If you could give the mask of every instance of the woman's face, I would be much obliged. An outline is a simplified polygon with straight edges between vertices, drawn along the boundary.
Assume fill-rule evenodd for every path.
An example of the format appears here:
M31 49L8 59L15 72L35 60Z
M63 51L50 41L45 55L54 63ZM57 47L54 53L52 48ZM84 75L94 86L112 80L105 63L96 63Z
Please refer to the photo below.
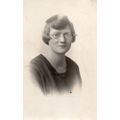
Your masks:
M58 54L64 54L70 49L72 41L73 41L73 39L70 28L68 27L64 28L66 29L59 30L52 28L50 30L50 36L51 38L49 42L49 46L50 46L52 51Z

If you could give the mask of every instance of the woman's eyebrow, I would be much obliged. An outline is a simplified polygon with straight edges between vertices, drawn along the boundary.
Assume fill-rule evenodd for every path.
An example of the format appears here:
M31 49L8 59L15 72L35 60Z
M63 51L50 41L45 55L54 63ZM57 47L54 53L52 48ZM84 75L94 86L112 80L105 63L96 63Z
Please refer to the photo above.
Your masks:
M53 34L62 33L60 32L56 32L58 31L51 33Z

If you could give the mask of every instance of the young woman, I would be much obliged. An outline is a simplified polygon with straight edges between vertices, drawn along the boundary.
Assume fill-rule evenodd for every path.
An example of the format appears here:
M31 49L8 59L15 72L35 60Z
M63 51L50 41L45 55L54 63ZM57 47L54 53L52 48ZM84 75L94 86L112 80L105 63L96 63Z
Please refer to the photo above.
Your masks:
M61 93L66 91L72 93L72 90L75 85L76 84L80 84L81 87L81 78L78 65L72 60L66 56L65 55L67 51L71 48L71 45L75 40L76 35L75 32L73 25L66 16L54 15L47 20L46 23L43 34L42 38L45 44L46 44L49 46L46 52L46 54L41 54L34 58L31 62L31 69L33 74L41 89L44 94L48 94L50 93L57 92Z

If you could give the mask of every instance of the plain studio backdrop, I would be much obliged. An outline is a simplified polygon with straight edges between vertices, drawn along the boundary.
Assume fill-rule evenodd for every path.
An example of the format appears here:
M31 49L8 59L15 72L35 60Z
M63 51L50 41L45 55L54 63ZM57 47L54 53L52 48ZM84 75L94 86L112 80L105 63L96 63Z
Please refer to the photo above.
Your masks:
M96 0L24 0L23 8L24 12L23 15L24 20L23 24L24 28L24 42L23 40L24 46L24 98L24 120L96 120L96 112L97 114L96 107L96 70L96 31ZM70 20L73 24L77 35L76 40L72 45L70 51L66 54L75 61L79 66L82 78L83 84L81 91L76 88L72 94L66 93L62 95L53 95L43 96L40 91L36 84L32 80L29 70L29 64L30 60L39 54L44 52L47 48L47 45L44 44L42 40L42 34L46 19L56 14L62 14L67 15Z

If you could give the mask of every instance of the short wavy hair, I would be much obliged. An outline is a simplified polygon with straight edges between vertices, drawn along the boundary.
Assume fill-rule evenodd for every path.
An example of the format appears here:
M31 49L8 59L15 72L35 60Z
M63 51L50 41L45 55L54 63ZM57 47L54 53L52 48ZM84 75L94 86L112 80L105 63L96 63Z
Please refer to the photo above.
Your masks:
M47 46L49 44L49 40L51 39L49 35L50 31L50 28L53 28L59 30L65 29L67 26L70 28L73 39L72 42L74 42L76 37L76 36L73 24L70 22L67 16L53 15L55 16L53 16L46 20L46 24L44 28L43 35L42 33L42 38L45 44L46 42Z

